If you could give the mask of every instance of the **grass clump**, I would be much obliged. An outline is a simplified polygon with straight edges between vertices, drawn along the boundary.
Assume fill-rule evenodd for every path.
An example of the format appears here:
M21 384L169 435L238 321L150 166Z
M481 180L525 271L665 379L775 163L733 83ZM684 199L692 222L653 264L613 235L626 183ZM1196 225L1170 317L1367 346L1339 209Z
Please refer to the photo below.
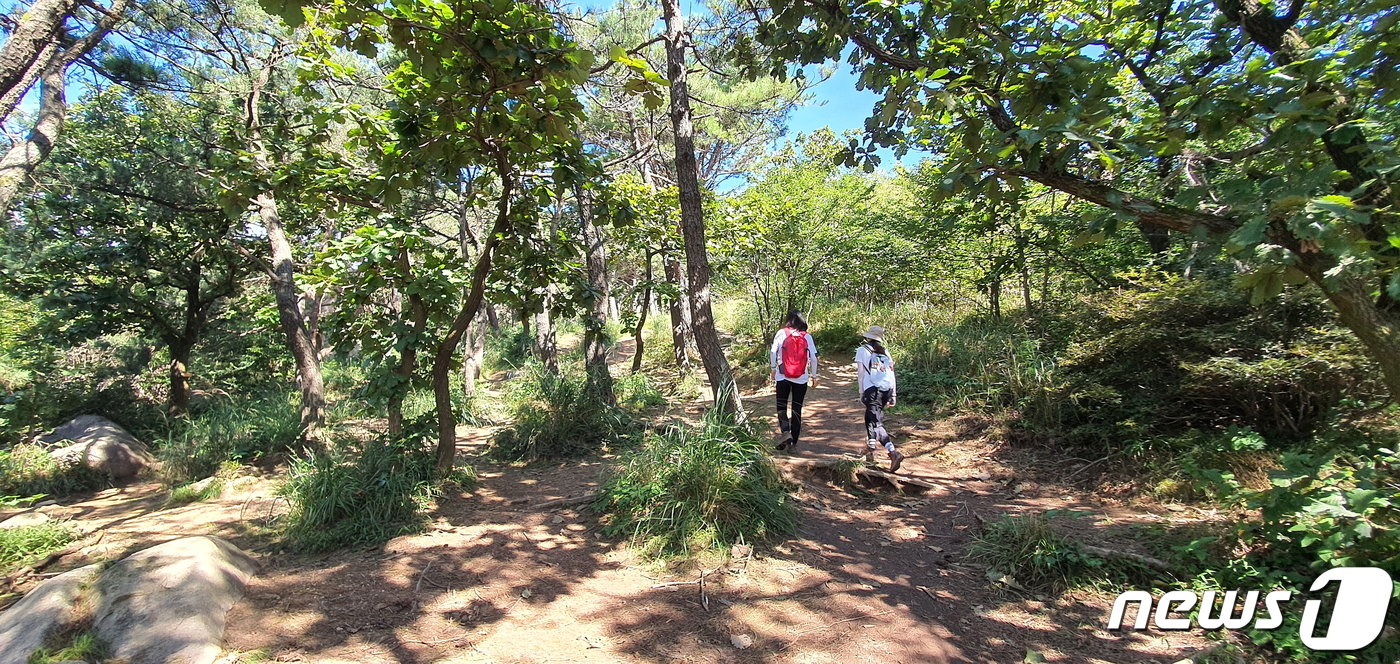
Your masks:
M552 372L538 365L531 365L524 376L515 383L512 395L514 424L494 436L492 453L497 458L508 461L527 461L572 458L594 453L609 445L628 441L634 436L636 428L632 419L625 411L609 403L591 387L582 371L570 368Z
M108 651L105 645L91 632L81 632L73 637L69 645L57 649L41 648L32 653L27 660L27 664L53 664L69 661L82 661L86 662L103 661L108 657Z
M433 460L427 449L415 443L374 439L361 444L342 444L292 460L288 480L279 492L290 502L291 510L286 519L283 534L290 547L296 550L316 552L348 547L375 545L400 535L418 531L424 522L424 512L435 491L432 480Z
M22 567L66 546L77 539L77 532L69 526L61 523L45 523L29 526L0 529L0 569L7 571Z
M80 461L62 462L56 459L43 447L30 444L19 444L7 450L0 450L0 494L7 496L63 495L98 488L106 481L103 474L90 468Z
M214 475L228 461L252 462L281 452L294 443L300 434L300 417L295 394L279 393L259 399L220 404L190 420L178 423L158 445L156 455L161 462L166 481L173 485L185 484Z
M735 424L726 416L711 410L695 428L673 428L631 453L602 489L596 506L610 516L605 534L629 537L649 552L662 555L686 555L709 549L722 549L738 542L759 543L774 541L797 532L796 511L788 495L788 487L767 455L767 448L749 429Z
M166 502L166 507L176 507L217 498L222 494L224 487L222 480L216 477L176 487L171 490Z
M28 659L26 664L53 664L69 661L82 661L86 662L103 661L108 657L108 651L105 645L91 632L81 632L73 637L69 645L57 649L41 648L32 653Z
M988 525L985 530L972 544L969 559L988 565L988 577L1000 579L1012 587L1020 587L1034 591L1061 591L1092 579L1104 565L1104 561L1086 553L1080 545L1056 533L1047 518L1035 514L1023 516L1006 516Z

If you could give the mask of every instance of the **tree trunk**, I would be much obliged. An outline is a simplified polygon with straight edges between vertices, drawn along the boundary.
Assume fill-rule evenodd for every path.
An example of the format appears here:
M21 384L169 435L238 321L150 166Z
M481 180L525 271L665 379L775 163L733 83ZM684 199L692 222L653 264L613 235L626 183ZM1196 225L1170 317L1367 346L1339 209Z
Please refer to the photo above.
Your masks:
M653 253L647 253L645 264L645 286L638 305L637 323L633 332L635 342L634 355L631 367L631 373L638 373L642 367L644 348L644 338L643 333L650 308L650 303L652 290L653 268Z
M262 192L253 199L260 221L266 231L271 249L272 259L270 285L276 301L280 324L296 364L298 385L301 392L301 425L303 443L317 446L317 433L324 418L326 403L324 385L317 354L299 305L300 298L295 283L295 266L292 248L281 221L274 195L270 192Z
M730 413L738 421L746 420L746 414L716 330L711 307L710 272L694 142L694 132L687 78L685 56L688 40L680 7L680 0L662 0L666 28L665 39L668 75L670 80L670 113L673 131L682 234L685 246L692 318L692 331L714 395L716 406Z
M1299 259L1299 267L1322 292L1337 311L1341 322L1355 335L1381 369L1383 381L1393 401L1400 400L1400 313L1382 308L1365 282L1353 277L1326 278L1326 273L1331 267L1331 261L1314 251L1297 252Z
M170 354L168 412L172 415L182 415L189 412L190 398L189 374L188 369L193 343L179 342L168 346Z
M467 346L463 354L462 374L464 394L473 395L477 392L477 383L480 378L484 356L486 336L489 317L480 312L470 328L467 337ZM488 312L490 307L482 307Z
M553 317L553 286L544 293L540 312L535 313L530 317L534 320L533 352L548 372L554 373L558 371L558 360L557 337Z
M688 297L687 286L680 263L675 257L668 255L663 258L663 268L667 281L675 286L678 293L676 297L669 298L668 306L670 316L673 347L673 362L676 369L683 373L690 372L690 360L689 349L693 344L691 338L692 333L690 309L690 298Z
M503 156L498 156L498 172L502 179L500 197L497 206L497 216L493 229L479 250L468 291L462 306L436 350L431 373L438 426L438 435L435 469L439 477L444 477L451 472L455 461L456 423L451 401L450 374L457 347L481 308L484 297L486 280L491 268L494 251L509 225L512 209L512 197L514 193L514 182Z
M388 407L388 434L396 437L401 434L403 421L402 404L406 396L412 389L413 377L415 372L418 347L426 331L428 312L421 295L414 292L407 295L411 340L405 344L401 354L399 365L395 371L399 379L390 397ZM401 247L397 260L401 273L407 278L411 279L412 269L407 249Z
M21 16L13 31L0 49L0 96L13 97L16 104L22 96L26 78L32 83L32 73L36 67L41 70L47 66L42 58L45 52L53 47L60 39L65 21L77 7L77 0L36 0ZM7 119L7 115L0 120Z
M607 259L604 234L594 221L592 205L582 187L575 186L575 196L580 216L582 238L585 244L586 271L593 297L585 324L584 347L585 367L589 385L595 396L602 399L611 406L616 404L612 378L609 371L607 360L609 346L606 330L607 311L610 293L607 277Z
M28 177L50 153L62 129L66 113L65 80L65 67L55 63L44 72L40 84L40 97L39 114L33 127L27 137L14 143L0 161L0 211L8 211L12 202Z

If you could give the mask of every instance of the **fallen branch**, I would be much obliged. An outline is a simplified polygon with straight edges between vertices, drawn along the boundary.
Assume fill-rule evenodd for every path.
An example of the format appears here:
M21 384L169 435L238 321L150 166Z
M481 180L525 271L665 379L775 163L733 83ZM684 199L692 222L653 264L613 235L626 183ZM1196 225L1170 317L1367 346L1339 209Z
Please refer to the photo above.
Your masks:
M929 490L938 488L938 486L928 481L910 477L906 477L864 466L858 466L850 470L854 474L868 479L884 481L894 486L896 490L902 490L907 487L915 487L922 490ZM847 466L851 463L849 459L836 458L802 459L779 457L774 457L773 461L778 465L790 468L799 468L810 471L819 470L831 471L844 470L843 466Z
M592 502L597 498L597 492L574 497L568 497L544 502L535 506L534 509L539 510L546 510L560 507L577 505Z
M794 633L791 636L797 636L827 629L836 625L857 620L865 619L879 616L894 612L896 610L892 609L883 612L871 614L864 614L850 618L841 620L819 627Z
M1161 560L1140 554L1088 545L1080 545L1085 552L1104 558L1113 558L1131 561L1152 568L1168 572L1172 571L1172 567L1167 563Z

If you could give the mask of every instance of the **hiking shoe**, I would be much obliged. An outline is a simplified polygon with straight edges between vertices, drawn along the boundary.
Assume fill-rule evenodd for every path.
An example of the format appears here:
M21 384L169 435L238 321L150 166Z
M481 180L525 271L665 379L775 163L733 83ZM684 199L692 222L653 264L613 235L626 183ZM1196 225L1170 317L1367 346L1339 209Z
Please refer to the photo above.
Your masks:
M890 453L890 465L889 472L893 473L897 471L907 456L896 450Z
M789 432L781 432L780 439L776 446L776 449L781 450L785 450L794 444L791 433Z

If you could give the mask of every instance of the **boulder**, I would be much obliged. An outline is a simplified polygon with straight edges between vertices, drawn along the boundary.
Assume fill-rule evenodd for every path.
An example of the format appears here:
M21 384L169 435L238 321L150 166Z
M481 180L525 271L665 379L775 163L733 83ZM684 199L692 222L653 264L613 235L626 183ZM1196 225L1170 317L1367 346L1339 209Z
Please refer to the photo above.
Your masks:
M42 525L52 522L54 520L48 514L38 511L28 511L13 516L0 522L0 529L8 529L21 528Z
M93 588L97 602L94 633L108 648L112 659L133 664L212 664L220 653L228 609L240 598L257 565L245 552L217 537L199 536L174 540L129 556L104 572Z
M82 463L117 480L132 478L145 468L152 465L153 459L146 447L141 441L112 421L96 415L84 415L72 420L39 439L42 443L51 444L65 440L73 441L73 444L51 451L51 455L61 463Z
M85 589L102 572L103 564L95 564L73 570L47 580L28 593L24 598L0 614L0 664L26 664L31 653L40 647L48 637L59 629L71 618L69 614L71 607Z

